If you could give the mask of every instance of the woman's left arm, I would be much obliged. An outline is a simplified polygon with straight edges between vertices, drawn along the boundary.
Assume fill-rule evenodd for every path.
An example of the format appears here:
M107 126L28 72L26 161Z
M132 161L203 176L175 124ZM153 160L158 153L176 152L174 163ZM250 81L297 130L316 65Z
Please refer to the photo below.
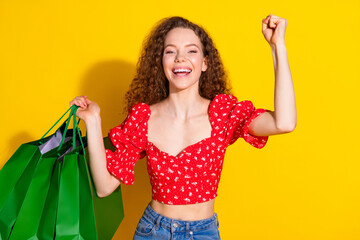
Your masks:
M287 20L271 14L262 20L262 31L265 38L271 47L273 59L275 75L274 111L268 111L263 113L254 119L249 126L249 133L256 136L266 136L286 133L291 132L295 129L297 120L295 97L294 89L287 55L287 50L285 44L285 31L287 23Z

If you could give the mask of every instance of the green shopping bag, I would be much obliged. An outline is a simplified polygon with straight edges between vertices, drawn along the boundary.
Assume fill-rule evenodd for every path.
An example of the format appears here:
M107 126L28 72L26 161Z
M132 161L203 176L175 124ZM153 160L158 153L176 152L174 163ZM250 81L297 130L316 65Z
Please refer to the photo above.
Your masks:
M39 140L33 142L22 144L11 158L9 159L0 172L0 187L1 191L0 200L0 239L8 239L21 208L35 171L33 170L37 169L39 162L47 151L58 147L62 138L66 143L69 139L69 135L74 133L63 131L68 127L68 122L65 121L57 130L56 132L48 137L44 138L48 133L57 123ZM57 121L59 122L66 114L70 109Z
M72 105L69 118L66 122L66 130L62 129L62 137L54 140L54 135L31 143L34 147L33 152L23 153L19 151L12 156L12 161L8 161L0 172L0 185L6 194L0 196L2 203L0 207L0 239L28 239L67 239L71 238L82 239L111 239L124 216L122 202L121 190L120 186L114 193L105 198L97 198L85 158L83 145L80 131L76 122L76 111L78 107ZM68 223L64 222L57 216L71 212ZM71 117L73 117L74 130L66 132ZM104 137L105 147L111 149L111 143ZM68 175L75 173L77 184L70 183L69 179L73 179L74 175ZM11 187L6 188L5 180L13 183ZM21 174L15 174L12 178L12 172L21 169ZM24 191L14 190L16 185ZM71 135L67 133L72 133L72 141L68 141ZM78 132L78 142L74 133ZM38 153L41 146L43 152ZM76 193L73 197L71 193ZM78 161L69 161L74 159ZM9 204L14 202L13 206Z
M55 239L92 239L111 240L124 217L124 213L121 189L120 185L111 195L104 198L100 198L96 195L96 191L91 177L86 159L82 154L77 154L78 148L64 158L63 165L61 172L61 181L59 193L59 206L57 218L56 230L57 234ZM105 147L108 149L114 148L107 136L104 140ZM91 206L95 207L93 212ZM85 156L88 156L87 150ZM65 208L62 206L69 206Z
M120 186L116 191L106 198L98 198L95 192L94 183L93 185L86 158L86 152L83 145L82 145L65 155L62 164L59 187L59 191L58 208L57 212L55 238L60 240L65 239L111 239L116 231L124 216L121 191ZM76 123L74 114L74 123Z
M35 170L25 197L15 223L10 234L10 240L23 239L53 239L57 204L57 197L59 178L60 161L62 160L62 156L76 147L76 137L74 130L72 140L64 144L64 140L70 120L68 120L65 130L64 135L61 140L59 146L45 153L39 161ZM73 108L69 118L75 113Z
M57 206L60 165L58 154L59 150L55 152L50 152L45 154L39 162L34 174L13 228L10 235L10 240L23 239L53 239ZM65 148L62 148L63 151L68 150L70 146L66 144Z

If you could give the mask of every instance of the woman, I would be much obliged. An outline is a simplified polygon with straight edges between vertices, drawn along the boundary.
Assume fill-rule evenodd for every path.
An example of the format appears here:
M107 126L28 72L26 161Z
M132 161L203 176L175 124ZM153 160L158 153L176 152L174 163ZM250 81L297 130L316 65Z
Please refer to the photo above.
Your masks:
M270 14L262 22L262 33L272 49L275 73L275 111L256 109L250 101L239 101L230 92L221 59L211 39L204 29L186 19L179 17L166 18L159 22L147 39L137 66L137 72L126 95L128 116L120 125L110 130L109 137L116 148L114 152L104 149L99 106L85 96L76 97L69 103L80 106L76 115L84 120L87 130L90 159L90 166L98 196L103 197L109 195L122 183L130 185L134 182L134 166L139 159L147 156L147 165L152 187L152 198L139 222L133 239L220 239L217 215L214 211L214 203L220 178L224 156L227 147L232 144L240 137L255 147L260 148L264 147L269 135L281 134L293 131L296 125L296 111L294 91L287 56L284 38L287 20Z

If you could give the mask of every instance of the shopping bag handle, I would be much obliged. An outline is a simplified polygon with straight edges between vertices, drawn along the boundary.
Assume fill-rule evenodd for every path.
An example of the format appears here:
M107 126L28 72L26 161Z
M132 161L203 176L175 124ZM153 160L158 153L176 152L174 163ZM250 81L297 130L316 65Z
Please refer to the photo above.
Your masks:
M64 142L65 137L68 129L69 124L71 120L71 117L73 117L73 143L72 141L73 151L76 147L76 134L78 134L84 152L85 154L85 149L82 141L82 137L79 129L78 124L80 121L80 117L78 123L76 120L76 112L79 107L80 106L72 105L68 111L71 109L66 125L62 139L58 148L58 152L60 150Z
M75 129L76 129L79 136L80 142L82 146L84 156L85 154L85 148L83 143L82 138L78 124L79 124L80 120L80 117L78 123L76 120L76 114L75 114L78 107L77 107L74 114L73 115L73 126L74 124L73 130L74 128L73 133L73 148L74 150L76 146L75 135ZM78 152L77 153L78 155Z
M72 105L68 111L71 110L68 118L66 124L64 131L64 133L60 143L57 150L58 151L60 150L64 142L65 138L68 128L72 115L73 116L75 108L77 111L76 105ZM73 132L75 132L75 129L73 129ZM74 136L73 137L74 139Z
M42 140L50 131L51 131L62 118L66 115L68 111L73 109L74 108L72 107L76 105L73 105L57 120L57 122L41 137ZM69 118L65 121L69 121L72 114L70 112ZM67 128L66 126L65 133L64 135L66 135ZM78 122L79 124L80 120L80 118ZM67 125L68 127L68 124Z

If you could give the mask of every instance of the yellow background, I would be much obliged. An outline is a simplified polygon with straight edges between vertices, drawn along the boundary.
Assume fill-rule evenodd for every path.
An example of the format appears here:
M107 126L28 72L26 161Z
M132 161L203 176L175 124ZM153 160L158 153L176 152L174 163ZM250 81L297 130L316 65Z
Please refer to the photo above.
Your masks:
M215 208L220 220L220 232L222 239L261 240L351 240L360 239L360 202L359 155L357 150L359 143L359 56L360 2L356 0L350 1L230 1L26 1L4 1L0 1L0 99L1 109L0 168L22 143L39 139L68 108L70 100L77 95L85 95L100 105L104 135L126 117L122 112L124 94L132 78L143 40L154 24L163 17L180 15L205 27L215 42L231 78L235 96L240 100L251 99L257 108L273 109L274 72L271 51L261 32L261 22L269 13L288 19L286 34L286 43L291 71L296 92L298 123L294 132L285 135L271 136L266 147L259 151L240 139L227 150ZM135 185L123 187L125 218L113 239L131 239L137 223L152 196L144 157L135 167Z

